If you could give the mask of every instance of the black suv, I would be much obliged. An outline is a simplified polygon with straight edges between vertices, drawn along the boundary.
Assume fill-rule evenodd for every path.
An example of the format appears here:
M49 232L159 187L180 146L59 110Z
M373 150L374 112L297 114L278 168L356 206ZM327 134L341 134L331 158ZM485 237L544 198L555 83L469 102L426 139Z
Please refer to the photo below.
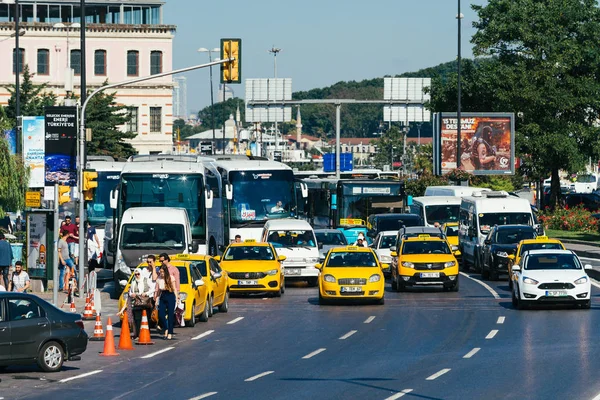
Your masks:
M497 280L500 274L508 274L508 256L515 253L519 242L525 239L532 239L536 237L536 233L533 227L526 225L496 225L490 231L484 242L482 250L482 269L481 274L483 279Z
M392 213L388 214L375 214L368 217L368 225L369 229L367 233L370 238L375 238L378 233L382 231L391 231L389 230L398 231L401 227L423 226L424 224L422 218L415 214Z
M600 211L600 196L596 193L572 193L574 194L569 194L564 197L564 201L565 205L571 208L581 205L587 210L593 213Z

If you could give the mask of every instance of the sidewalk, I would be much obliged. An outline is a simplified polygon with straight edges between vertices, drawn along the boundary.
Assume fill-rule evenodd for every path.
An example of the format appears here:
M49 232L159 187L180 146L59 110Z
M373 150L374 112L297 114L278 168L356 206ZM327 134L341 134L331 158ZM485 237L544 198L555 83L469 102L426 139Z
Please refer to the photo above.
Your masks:
M565 239L561 239L567 249L575 251L578 256L583 257L598 259L600 263L600 243ZM596 280L600 280L600 264L598 265L594 265L592 270L588 270L588 275Z

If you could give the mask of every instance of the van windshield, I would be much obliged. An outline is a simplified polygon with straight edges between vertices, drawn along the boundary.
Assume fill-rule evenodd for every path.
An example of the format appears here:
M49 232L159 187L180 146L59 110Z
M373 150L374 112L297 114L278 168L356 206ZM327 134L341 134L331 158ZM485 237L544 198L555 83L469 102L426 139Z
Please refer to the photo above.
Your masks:
M451 205L449 204L445 204L441 205L431 205L425 207L425 211L427 222L428 224L433 225L436 221L441 225L447 222L457 222L458 220L460 209L460 204Z
M279 230L273 230L268 233L267 241L275 247L316 247L316 242L313 231L309 230L297 230L293 231Z
M184 248L185 242L184 227L180 224L168 224L146 223L138 224L123 224L121 239L121 249L175 249L179 250Z
M481 233L485 233L489 232L491 228L495 225L533 225L532 217L532 213L489 213L487 214L479 214L479 225Z

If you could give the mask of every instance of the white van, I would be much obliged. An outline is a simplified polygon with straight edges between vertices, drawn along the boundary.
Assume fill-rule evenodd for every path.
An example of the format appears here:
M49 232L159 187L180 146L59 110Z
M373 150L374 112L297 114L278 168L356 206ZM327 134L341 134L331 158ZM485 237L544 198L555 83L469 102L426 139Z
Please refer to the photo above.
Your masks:
M482 255L481 251L486 237L493 226L512 224L528 225L534 227L539 234L543 234L542 227L538 224L528 199L511 196L505 191L476 192L473 196L463 197L460 207L459 222L459 248L462 254L463 262L466 266L472 266L477 270L481 269Z
M130 208L124 212L120 226L114 271L115 280L121 287L121 291L125 287L126 283L132 272L149 254L157 254L165 252L169 254L195 253L199 251L198 245L193 244L190 224L187 212L184 208L155 207ZM205 244L202 249L201 254L206 254Z
M312 286L317 286L318 280L319 270L314 267L319 261L319 250L313 229L307 221L295 219L276 219L267 221L263 229L261 240L264 242L270 242L275 248L278 254L286 256L286 260L282 263L286 280L305 280Z
M425 196L421 197L416 197L412 199L412 205L410 205L410 212L419 215L424 222L425 226L434 226L434 222L438 222L440 226L447 222L457 222L459 217L459 213L461 201L461 197L451 196Z
M454 196L458 197L471 196L473 193L478 192L491 191L491 189L485 188L474 187L466 186L428 186L425 192L425 196Z

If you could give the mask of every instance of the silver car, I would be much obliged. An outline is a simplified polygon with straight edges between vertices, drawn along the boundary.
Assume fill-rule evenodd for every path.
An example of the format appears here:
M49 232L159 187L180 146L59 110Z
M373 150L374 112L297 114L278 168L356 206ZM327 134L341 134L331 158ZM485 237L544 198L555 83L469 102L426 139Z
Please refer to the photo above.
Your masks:
M319 249L320 257L321 262L323 262L329 250L333 248L340 247L344 247L348 245L347 241L345 237L342 232L336 229L315 229L314 231L317 241Z

